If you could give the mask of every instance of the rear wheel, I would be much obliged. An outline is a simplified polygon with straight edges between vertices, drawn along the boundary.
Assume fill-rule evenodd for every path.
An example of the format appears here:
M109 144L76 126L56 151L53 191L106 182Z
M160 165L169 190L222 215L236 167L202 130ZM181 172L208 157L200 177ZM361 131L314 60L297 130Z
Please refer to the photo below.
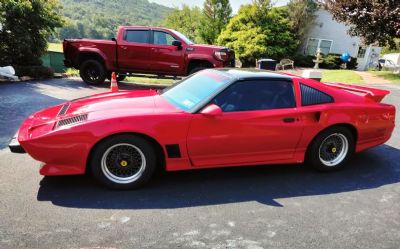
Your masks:
M323 171L330 171L338 169L343 167L348 159L353 154L355 149L355 145L354 138L352 134L346 127L333 127L326 130L319 134L313 141L307 153L306 162L316 169Z
M80 71L80 75L83 81L88 84L91 85L98 85L104 83L106 77L106 73L103 64L96 60L85 60L81 65L79 69Z
M151 143L140 137L132 135L116 135L103 141L95 147L90 160L90 169L96 179L102 184L110 188L117 189L133 189L139 187L147 182L153 174L157 165L157 155Z

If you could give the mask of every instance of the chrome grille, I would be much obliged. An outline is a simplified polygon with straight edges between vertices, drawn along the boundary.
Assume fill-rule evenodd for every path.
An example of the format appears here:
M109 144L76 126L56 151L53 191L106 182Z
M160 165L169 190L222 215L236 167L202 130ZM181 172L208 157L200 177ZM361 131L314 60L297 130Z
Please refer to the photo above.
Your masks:
M88 114L81 114L83 115L79 115L72 117L60 120L57 123L57 127L66 126L64 125L69 125L80 122L87 120Z
M65 114L66 114L67 111L70 105L70 104L67 103L63 105L60 109L57 115L57 116L61 116Z

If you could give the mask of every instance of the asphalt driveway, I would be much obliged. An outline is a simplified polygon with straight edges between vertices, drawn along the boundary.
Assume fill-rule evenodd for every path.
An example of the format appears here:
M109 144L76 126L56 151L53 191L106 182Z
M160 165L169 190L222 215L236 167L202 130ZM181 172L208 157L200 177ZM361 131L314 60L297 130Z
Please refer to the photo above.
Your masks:
M300 165L262 166L167 173L156 177L145 188L134 191L112 191L102 188L86 176L43 177L38 174L39 164L27 155L12 154L8 150L7 143L25 117L37 110L72 99L108 90L107 86L90 88L80 81L60 79L25 83L0 84L0 248L81 248L103 249L108 248L245 248L253 249L264 248L400 248L400 123L398 118L394 136L386 144L356 155L348 167L341 171L325 174L316 172ZM378 85L393 92L383 100L396 105L400 111L400 85ZM120 84L123 89L137 89L141 86L130 84Z

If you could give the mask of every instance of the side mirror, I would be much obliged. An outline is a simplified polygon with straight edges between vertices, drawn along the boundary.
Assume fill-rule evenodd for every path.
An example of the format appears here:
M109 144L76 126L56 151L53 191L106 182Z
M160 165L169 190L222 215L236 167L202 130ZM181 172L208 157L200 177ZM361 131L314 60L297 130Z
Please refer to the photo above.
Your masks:
M116 40L116 38L112 37L111 40L115 42Z
M178 48L182 47L182 42L178 40L174 40L172 43L172 45L178 47Z
M205 116L208 117L214 117L222 115L222 109L218 106L214 104L209 104L211 105L206 106L200 113Z

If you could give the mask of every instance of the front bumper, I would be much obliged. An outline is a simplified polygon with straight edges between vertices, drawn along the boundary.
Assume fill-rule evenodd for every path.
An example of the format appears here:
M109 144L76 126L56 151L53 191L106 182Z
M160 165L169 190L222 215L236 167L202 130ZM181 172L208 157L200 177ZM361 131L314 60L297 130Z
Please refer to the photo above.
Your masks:
M9 148L12 153L26 153L22 146L19 144L18 139L18 134L19 133L15 134L13 138L11 140L9 144Z

